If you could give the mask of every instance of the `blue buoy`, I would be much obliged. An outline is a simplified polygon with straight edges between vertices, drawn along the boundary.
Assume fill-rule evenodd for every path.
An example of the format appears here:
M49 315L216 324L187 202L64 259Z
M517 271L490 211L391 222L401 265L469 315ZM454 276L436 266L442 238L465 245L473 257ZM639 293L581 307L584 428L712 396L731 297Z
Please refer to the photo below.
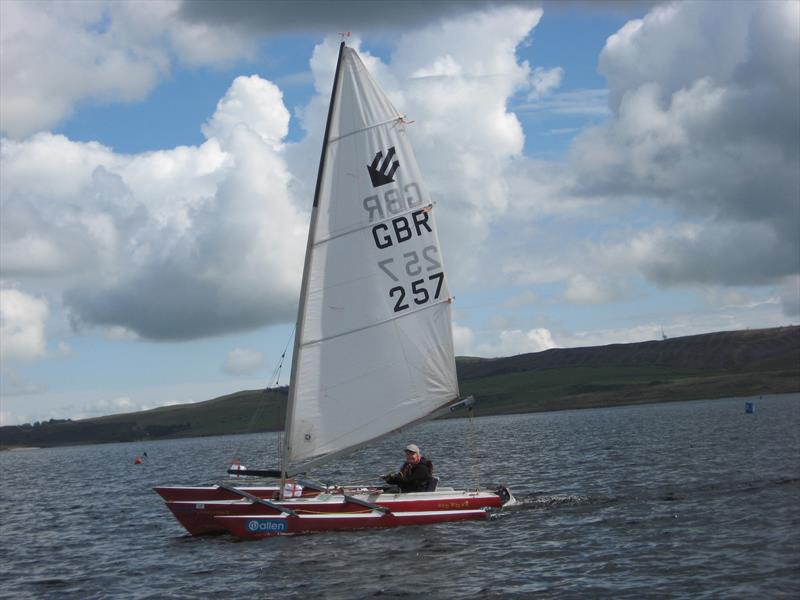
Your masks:
M754 414L755 411L755 407L753 402L746 402L745 405L745 410L746 414Z

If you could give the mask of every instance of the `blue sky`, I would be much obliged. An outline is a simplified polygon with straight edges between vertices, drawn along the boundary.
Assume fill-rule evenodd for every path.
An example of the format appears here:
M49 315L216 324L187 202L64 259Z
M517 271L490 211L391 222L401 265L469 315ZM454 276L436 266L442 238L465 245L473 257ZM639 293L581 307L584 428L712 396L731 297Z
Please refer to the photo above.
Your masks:
M2 357L0 418L4 424L54 418L92 416L191 401L267 386L292 329L307 222L338 32L346 28L373 74L414 124L409 127L423 174L441 209L439 223L451 289L456 297L454 334L458 354L497 356L562 347L639 341L711 331L793 324L800 314L800 114L800 22L797 2L726 2L404 3L400 15L388 23L367 4L343 2L333 17L322 3L183 3L171 0L147 2L0 2L1 116L0 292Z

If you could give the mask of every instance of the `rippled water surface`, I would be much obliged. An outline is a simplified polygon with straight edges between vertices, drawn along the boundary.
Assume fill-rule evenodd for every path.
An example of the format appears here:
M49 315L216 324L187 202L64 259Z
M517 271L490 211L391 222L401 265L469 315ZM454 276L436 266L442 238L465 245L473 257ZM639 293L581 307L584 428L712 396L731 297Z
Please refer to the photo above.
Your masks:
M745 414L745 399L722 400L430 422L415 429L412 435L387 440L318 475L338 481L361 479L398 468L406 441L415 441L433 461L443 485L466 486L505 482L522 503L489 521L238 541L226 536L195 538L187 536L151 488L160 484L201 484L213 482L234 455L252 467L276 466L277 435L254 435L76 447L0 453L0 597L8 598L186 598L219 594L233 597L298 598L314 595L326 598L416 597L435 598L621 597L762 598L796 597L800 587L800 394L755 398L756 414ZM134 465L134 456L148 452L143 465Z

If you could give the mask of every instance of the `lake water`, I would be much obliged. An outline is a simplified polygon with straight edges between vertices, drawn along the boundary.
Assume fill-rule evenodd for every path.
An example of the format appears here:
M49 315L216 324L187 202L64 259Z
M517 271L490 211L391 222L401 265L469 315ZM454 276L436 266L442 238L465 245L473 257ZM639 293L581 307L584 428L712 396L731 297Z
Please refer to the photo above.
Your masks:
M530 598L704 598L795 598L800 590L800 394L755 398L755 414L746 414L744 398L442 421L421 425L409 435L386 440L342 463L342 471L319 472L339 481L377 475L398 468L405 443L414 440L433 461L443 485L467 486L507 483L522 504L492 520L357 532L342 532L242 541L225 536L192 538L176 522L150 487L160 484L199 484L213 482L234 455L251 467L274 467L279 436L268 434L75 447L0 453L0 598L188 598L215 595L267 598ZM134 465L135 454L148 453L143 465Z

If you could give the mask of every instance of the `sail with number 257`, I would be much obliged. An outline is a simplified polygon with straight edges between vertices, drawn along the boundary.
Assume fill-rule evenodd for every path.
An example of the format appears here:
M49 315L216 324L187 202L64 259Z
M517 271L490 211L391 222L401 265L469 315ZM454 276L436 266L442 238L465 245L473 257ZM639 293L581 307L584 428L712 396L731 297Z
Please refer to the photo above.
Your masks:
M435 221L435 209L413 153L404 119L367 71L355 49L341 47L311 220L298 320L285 433L285 461L290 465L315 457L322 460L350 450L431 414L459 397L451 327L451 303ZM298 468L302 472L315 463L304 463Z

